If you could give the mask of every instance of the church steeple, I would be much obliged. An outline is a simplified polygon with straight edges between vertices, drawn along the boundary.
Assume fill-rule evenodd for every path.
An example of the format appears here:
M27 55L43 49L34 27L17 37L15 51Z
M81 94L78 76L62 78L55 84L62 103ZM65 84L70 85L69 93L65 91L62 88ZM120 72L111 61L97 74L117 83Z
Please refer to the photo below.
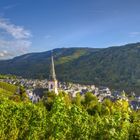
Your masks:
M55 69L53 55L53 51L51 54L51 64L50 77L48 83L48 89L51 93L51 91L56 92L54 93L58 95L58 83L56 78Z
M56 80L55 68L54 65L53 52L52 50L51 59L51 67L50 76L50 80Z

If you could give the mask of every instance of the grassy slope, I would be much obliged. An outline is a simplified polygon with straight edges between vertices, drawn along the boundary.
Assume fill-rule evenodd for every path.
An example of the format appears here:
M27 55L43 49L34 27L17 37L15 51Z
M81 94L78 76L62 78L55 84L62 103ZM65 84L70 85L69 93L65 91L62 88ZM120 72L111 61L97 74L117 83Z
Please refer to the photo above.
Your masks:
M3 97L9 97L13 95L13 93L4 89L0 88L0 98Z

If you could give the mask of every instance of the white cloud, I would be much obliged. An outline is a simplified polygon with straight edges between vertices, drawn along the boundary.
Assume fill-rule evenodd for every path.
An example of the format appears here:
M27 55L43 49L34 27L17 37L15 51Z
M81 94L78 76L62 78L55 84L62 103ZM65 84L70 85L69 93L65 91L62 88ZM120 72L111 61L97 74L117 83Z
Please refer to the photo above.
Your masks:
M8 32L6 33L8 33L16 39L23 39L31 37L31 33L27 30L26 31L23 27L14 25L15 24L11 24L8 20L4 19L0 19L0 29L2 29L6 31Z
M4 59L8 57L9 55L9 57L13 55L11 54L6 50L2 50L0 53L0 58Z
M140 32L130 32L129 35L131 37L133 37L140 36Z
M15 8L17 5L20 5L16 3L16 4L7 5L2 8L5 10L7 10Z
M6 58L6 54L7 56L7 58L25 53L26 53L26 52L29 48L31 45L30 37L32 36L30 32L31 31L29 31L22 27L11 23L9 20L2 18L0 18L0 35L1 33L0 40L0 59L2 58Z
M50 35L47 35L46 34L45 39L49 39L53 36Z

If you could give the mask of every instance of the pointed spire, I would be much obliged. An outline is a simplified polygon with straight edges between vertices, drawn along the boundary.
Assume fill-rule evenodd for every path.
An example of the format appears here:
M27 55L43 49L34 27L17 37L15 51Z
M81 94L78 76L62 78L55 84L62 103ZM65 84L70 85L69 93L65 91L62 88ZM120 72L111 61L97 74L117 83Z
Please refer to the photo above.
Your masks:
M54 64L53 54L53 50L51 53L51 70L50 75L51 73L50 78L52 80L56 80L56 77Z
M58 96L58 85L55 72L54 62L53 55L53 51L51 54L51 67L50 76L50 80L48 82L48 90L50 91L54 91L56 95L57 94Z

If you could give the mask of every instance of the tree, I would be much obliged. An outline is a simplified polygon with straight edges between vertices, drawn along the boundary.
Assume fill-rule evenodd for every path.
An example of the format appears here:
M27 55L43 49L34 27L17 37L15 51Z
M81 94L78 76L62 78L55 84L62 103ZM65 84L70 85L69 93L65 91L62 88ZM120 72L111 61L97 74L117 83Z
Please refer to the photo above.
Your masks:
M56 95L54 92L45 92L43 97L42 100L43 103L47 110L50 111L53 105Z
M48 127L46 129L46 139L59 139L57 140L67 139L67 138L70 133L70 121L68 113L68 109L66 105L63 97L59 96L57 96L54 101L54 103L51 110L47 116L47 125Z
M75 98L72 100L73 104L74 104L80 107L83 106L81 104L83 100L83 97L79 94L81 93L77 93Z

